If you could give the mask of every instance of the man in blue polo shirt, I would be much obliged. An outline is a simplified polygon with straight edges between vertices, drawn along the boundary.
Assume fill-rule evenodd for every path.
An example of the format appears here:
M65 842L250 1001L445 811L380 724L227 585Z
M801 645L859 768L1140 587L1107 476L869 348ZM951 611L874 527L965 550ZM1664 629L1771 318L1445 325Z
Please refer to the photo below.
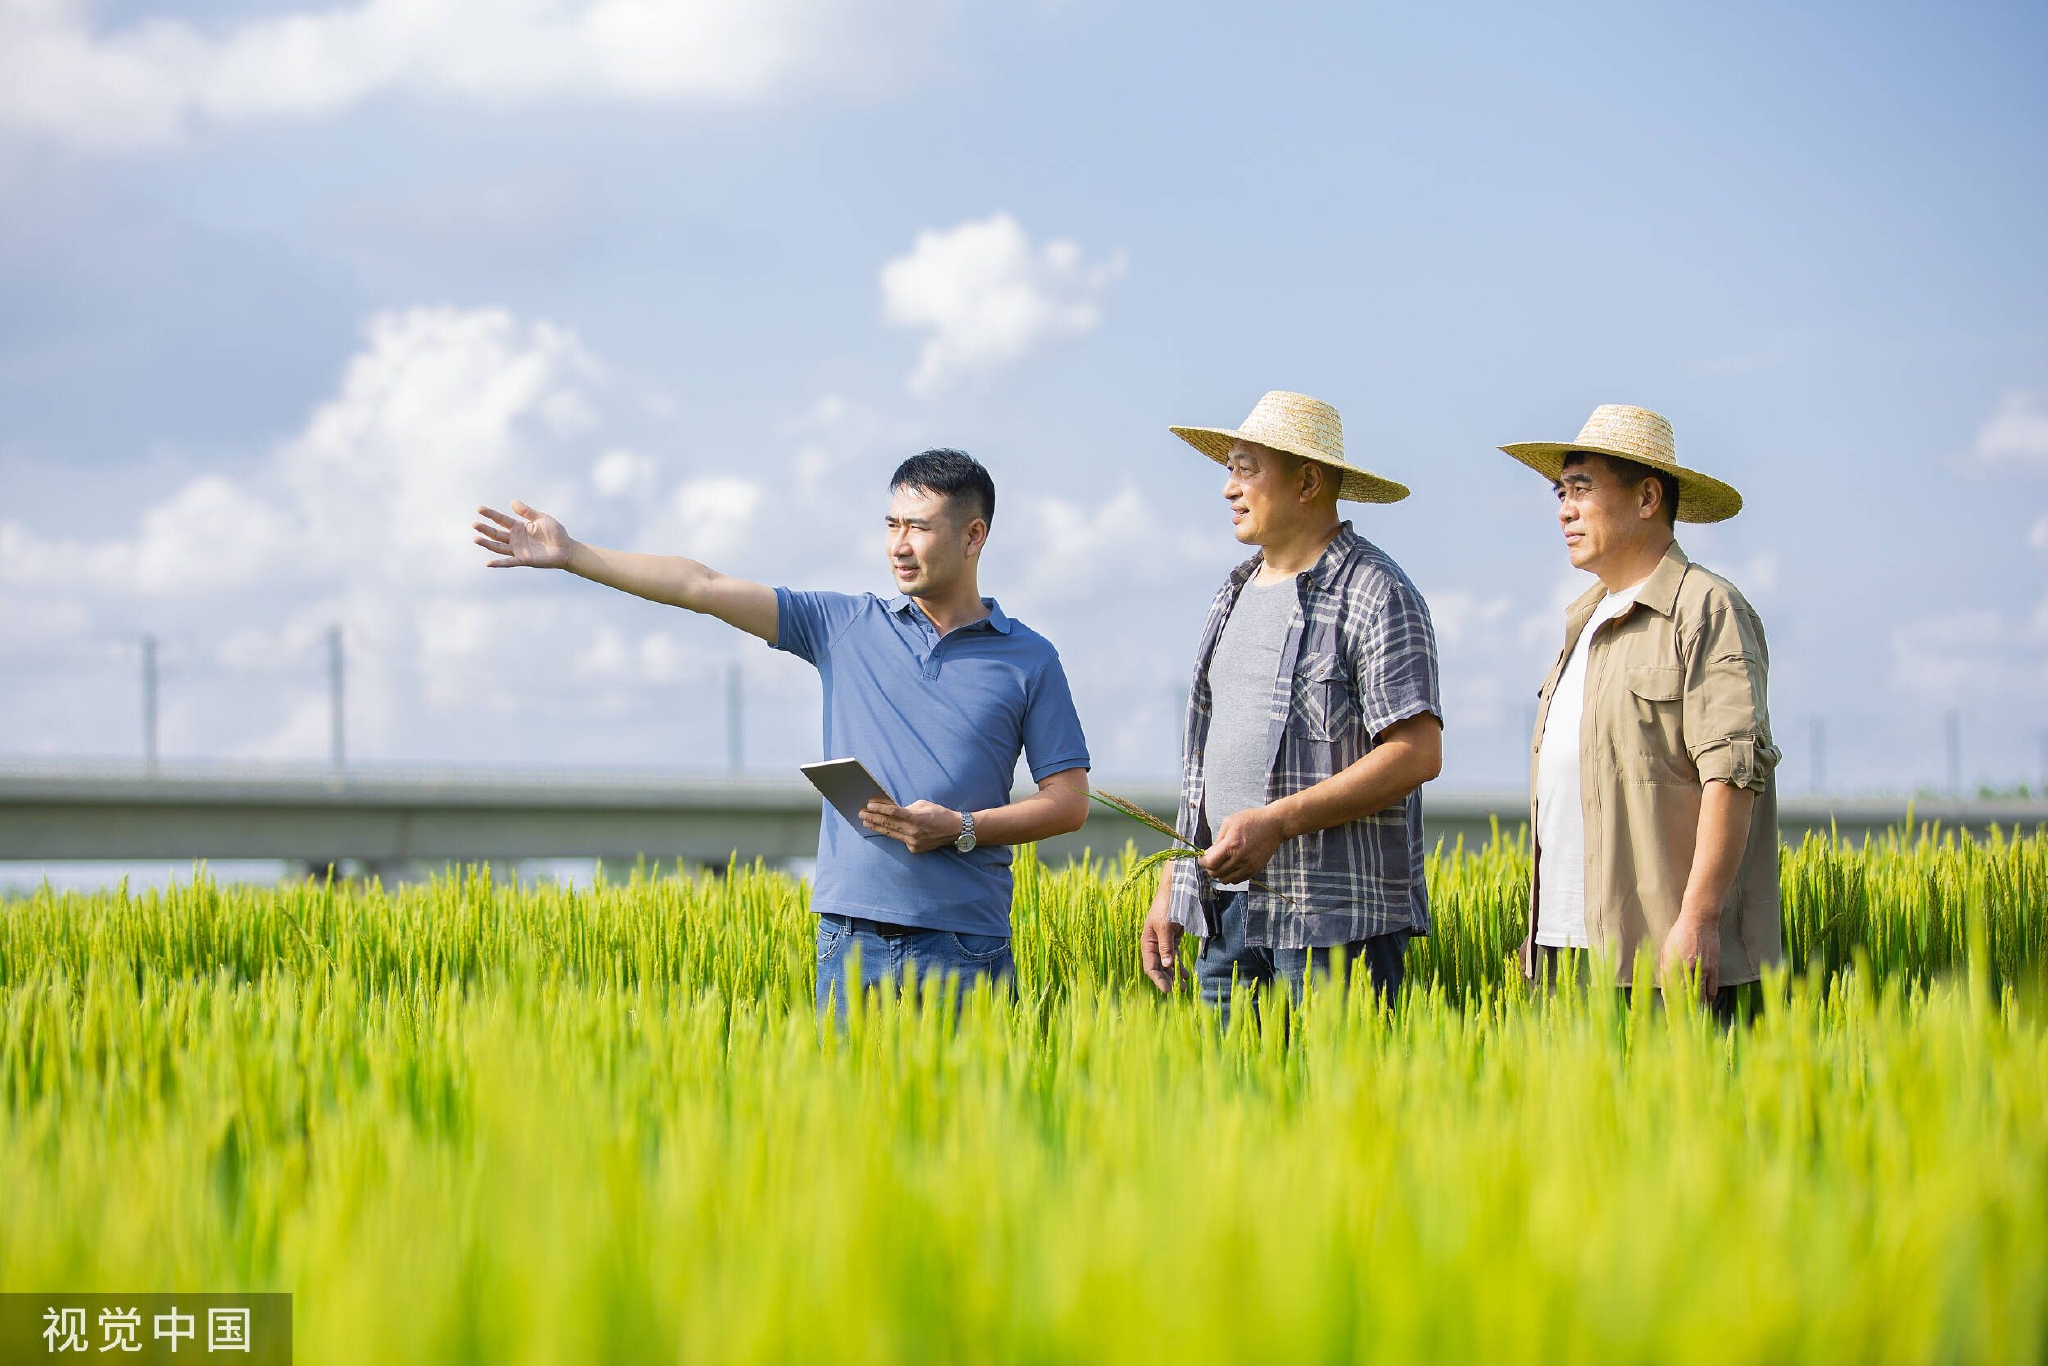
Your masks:
M904 460L892 478L884 546L899 597L796 591L734 579L686 558L604 550L574 541L556 519L516 501L510 515L480 507L475 542L494 553L489 567L552 567L659 602L715 616L817 666L824 684L824 752L829 758L856 757L902 805L871 802L857 831L828 805L823 814L812 905L818 913L818 1004L823 1011L860 988L899 984L906 970L1012 987L1010 846L1078 830L1086 820L1088 752L1062 666L1052 644L979 594L977 571L994 512L994 484L983 466L962 452L939 448ZM1038 791L1012 803L1009 788L1020 753L1027 758Z

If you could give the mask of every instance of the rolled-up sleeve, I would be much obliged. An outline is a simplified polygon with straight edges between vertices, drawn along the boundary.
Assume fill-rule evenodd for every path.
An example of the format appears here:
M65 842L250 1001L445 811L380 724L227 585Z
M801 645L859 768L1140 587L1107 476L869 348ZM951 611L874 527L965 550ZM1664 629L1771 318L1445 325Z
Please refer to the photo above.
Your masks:
M1683 731L1686 747L1701 781L1724 781L1736 787L1761 792L1780 755L1771 740L1767 703L1768 656L1761 630L1733 601L1711 603L1687 655L1683 696Z

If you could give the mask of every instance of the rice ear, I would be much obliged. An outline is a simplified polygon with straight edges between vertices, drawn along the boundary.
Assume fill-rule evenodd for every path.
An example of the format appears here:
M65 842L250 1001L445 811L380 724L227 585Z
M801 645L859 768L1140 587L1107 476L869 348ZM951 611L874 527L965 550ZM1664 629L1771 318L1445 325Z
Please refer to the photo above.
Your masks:
M1199 857L1200 851L1190 848L1169 848L1143 856L1131 864L1119 889L1119 893L1127 890L1156 869L1172 861Z
M1090 788L1089 795L1092 799L1197 853L1202 852L1193 842L1184 838L1172 827L1128 799L1103 790Z
M1090 788L1090 798L1172 840L1180 847L1160 851L1140 858L1126 875L1124 886L1128 886L1139 877L1174 859L1198 857L1208 851L1183 837L1174 829L1128 799L1106 791ZM1258 879L1251 879L1249 886L1274 896L1291 906L1300 905L1294 899Z

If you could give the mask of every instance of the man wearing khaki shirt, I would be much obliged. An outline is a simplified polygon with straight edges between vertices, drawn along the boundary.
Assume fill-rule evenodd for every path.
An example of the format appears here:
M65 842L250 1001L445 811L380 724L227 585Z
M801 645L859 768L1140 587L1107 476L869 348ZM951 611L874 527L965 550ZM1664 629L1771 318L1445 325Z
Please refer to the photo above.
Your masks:
M1738 987L1759 980L1763 968L1782 959L1774 748L1767 713L1768 654L1761 621L1734 585L1690 561L1676 542L1674 523L1723 521L1741 509L1741 496L1726 483L1677 464L1670 423L1649 410L1605 404L1570 443L1521 443L1500 448L1553 481L1569 561L1601 581L1568 608L1564 646L1540 689L1532 759L1532 827L1536 836L1536 865L1523 958L1524 973L1553 980L1562 963L1596 953L1613 961L1619 986L1632 983L1641 949L1662 983L1690 973L1719 1018L1735 1019Z

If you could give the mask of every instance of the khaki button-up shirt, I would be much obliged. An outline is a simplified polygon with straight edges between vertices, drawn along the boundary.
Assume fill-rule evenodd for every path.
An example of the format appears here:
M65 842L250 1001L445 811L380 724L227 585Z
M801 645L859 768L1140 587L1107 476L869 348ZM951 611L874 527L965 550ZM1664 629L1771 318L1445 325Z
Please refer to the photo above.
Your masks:
M1617 957L1619 984L1629 983L1639 945L1657 954L1678 916L1693 860L1704 782L1721 780L1755 793L1747 845L1721 914L1720 980L1729 986L1751 981L1783 956L1775 772L1780 753L1772 743L1767 708L1768 653L1761 621L1739 591L1723 579L1691 562L1675 542L1626 610L1590 641L1580 739L1586 918L1590 948ZM1568 609L1564 646L1541 688L1532 752L1530 829L1535 832L1536 771L1551 698L1571 651L1605 593L1598 585ZM1533 878L1523 969L1533 972L1538 886Z

